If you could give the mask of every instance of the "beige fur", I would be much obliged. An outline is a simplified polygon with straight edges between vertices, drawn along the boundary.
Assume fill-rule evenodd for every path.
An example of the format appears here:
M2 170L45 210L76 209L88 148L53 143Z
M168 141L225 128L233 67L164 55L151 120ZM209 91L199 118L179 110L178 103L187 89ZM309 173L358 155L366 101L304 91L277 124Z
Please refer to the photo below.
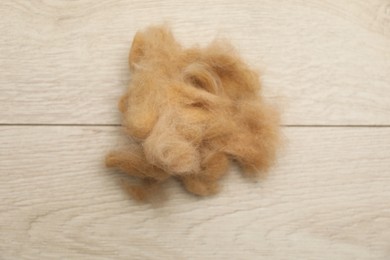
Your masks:
M116 167L130 175L144 180L145 186L129 187L130 193L137 199L145 199L162 182L171 177L180 180L188 191L203 196L214 194L219 190L218 180L227 173L230 159L238 162L246 173L253 175L260 171L265 172L274 162L279 141L279 114L262 99L258 74L244 63L229 44L219 42L215 42L204 48L197 47L186 49L176 42L168 27L151 27L135 35L129 57L131 81L128 91L119 101L119 108L123 115L123 124L127 134L136 141L134 145L125 150L112 152L106 158L107 167Z

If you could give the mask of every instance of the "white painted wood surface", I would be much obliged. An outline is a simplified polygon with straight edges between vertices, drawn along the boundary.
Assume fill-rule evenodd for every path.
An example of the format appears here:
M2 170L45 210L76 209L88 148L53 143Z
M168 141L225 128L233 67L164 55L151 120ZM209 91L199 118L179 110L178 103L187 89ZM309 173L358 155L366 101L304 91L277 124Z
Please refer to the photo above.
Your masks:
M271 259L390 259L390 0L329 0L173 1L81 0L75 1L45 0L39 1L1 0L0 8L0 259ZM205 44L217 36L230 38L248 61L261 70L266 95L284 108L284 124L295 126L283 128L288 141L278 164L267 177L256 183L243 179L235 167L224 181L223 191L214 198L199 199L184 192L176 182L166 184L169 200L163 205L140 205L131 200L121 188L120 181L124 176L104 168L103 159L106 152L125 141L118 127L112 126L120 123L116 102L128 83L127 53L136 29L169 20L178 39L186 45Z
M56 259L60 258L85 259L388 259L390 235L390 177L389 172L390 128L285 128L285 135L291 140L277 167L268 177L257 183L246 181L234 169L224 181L223 192L213 198L199 199L182 191L181 187L175 183L168 184L169 200L160 207L135 204L121 189L117 181L123 176L102 168L102 159L107 150L118 142L119 127L34 126L30 128L15 126L0 128L1 155L0 200L0 251L4 259Z
M72 1L57 0L45 1L1 0L0 5L1 20L0 63L2 70L0 78L2 107L0 114L0 123L91 124L116 124L119 120L114 104L128 83L127 55L133 35L137 30L153 23L170 21L178 39L189 45L197 43L205 44L218 35L228 37L252 64L262 70L264 86L267 95L275 99L285 107L285 124L333 125L390 124L390 0L343 0L281 1L267 0L236 1L232 0L208 1L136 1L120 0L94 1L90 0Z

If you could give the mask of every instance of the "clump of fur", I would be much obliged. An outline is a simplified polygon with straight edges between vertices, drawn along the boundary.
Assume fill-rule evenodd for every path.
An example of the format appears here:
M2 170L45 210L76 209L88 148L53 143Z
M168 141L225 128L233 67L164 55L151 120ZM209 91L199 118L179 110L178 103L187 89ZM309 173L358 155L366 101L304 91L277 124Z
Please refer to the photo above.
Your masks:
M129 62L132 79L128 90L119 103L119 109L123 114L123 125L127 134L134 140L134 144L125 150L111 152L106 158L106 166L115 167L128 174L143 180L144 185L127 188L134 198L141 200L147 198L152 191L156 191L158 184L172 177L178 179L189 192L202 196L212 195L219 191L218 181L227 173L230 159L236 161L248 175L255 175L258 171L266 172L273 163L279 143L279 114L262 99L258 73L248 67L227 43L215 42L204 48L196 47L185 49L177 42L167 27L150 27L143 31L137 33L134 38L129 57Z

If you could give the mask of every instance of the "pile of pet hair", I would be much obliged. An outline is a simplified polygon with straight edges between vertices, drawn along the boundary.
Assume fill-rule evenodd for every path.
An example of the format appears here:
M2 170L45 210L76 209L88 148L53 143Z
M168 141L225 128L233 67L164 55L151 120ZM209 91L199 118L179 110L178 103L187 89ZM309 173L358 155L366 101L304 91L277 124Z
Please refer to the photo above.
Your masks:
M106 155L106 166L115 167L129 175L140 179L141 184L127 187L129 191L137 200L145 200L158 190L159 185L170 178L178 179L189 192L202 196L218 193L220 180L228 171L230 161L236 161L247 175L254 176L259 172L266 172L275 160L276 152L280 142L279 114L273 107L266 103L261 94L261 87L258 73L246 65L228 43L215 41L206 47L183 48L174 38L170 30L164 26L148 28L137 33L134 38L129 57L131 80L128 90L119 102L119 109L123 116L123 124L126 134L134 141L125 149L118 150Z

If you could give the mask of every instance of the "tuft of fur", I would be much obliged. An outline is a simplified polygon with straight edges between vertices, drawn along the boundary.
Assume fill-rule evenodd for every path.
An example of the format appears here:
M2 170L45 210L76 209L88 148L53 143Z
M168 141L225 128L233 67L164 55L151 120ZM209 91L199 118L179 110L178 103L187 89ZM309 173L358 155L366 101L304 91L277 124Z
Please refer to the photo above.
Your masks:
M123 125L127 134L134 140L134 144L125 150L111 152L106 158L106 166L115 167L132 176L142 179L145 185L127 188L135 199L144 200L154 191L159 184L172 177L182 182L184 187L190 192L202 196L212 195L219 191L218 181L227 173L230 160L234 160L241 166L245 173L254 176L259 172L266 172L275 161L276 153L280 143L279 122L279 113L262 99L259 74L248 66L228 43L214 42L206 47L183 48L174 38L168 27L156 26L137 33L134 38L129 57L129 64L132 77L128 90L119 101L119 109L123 115Z

